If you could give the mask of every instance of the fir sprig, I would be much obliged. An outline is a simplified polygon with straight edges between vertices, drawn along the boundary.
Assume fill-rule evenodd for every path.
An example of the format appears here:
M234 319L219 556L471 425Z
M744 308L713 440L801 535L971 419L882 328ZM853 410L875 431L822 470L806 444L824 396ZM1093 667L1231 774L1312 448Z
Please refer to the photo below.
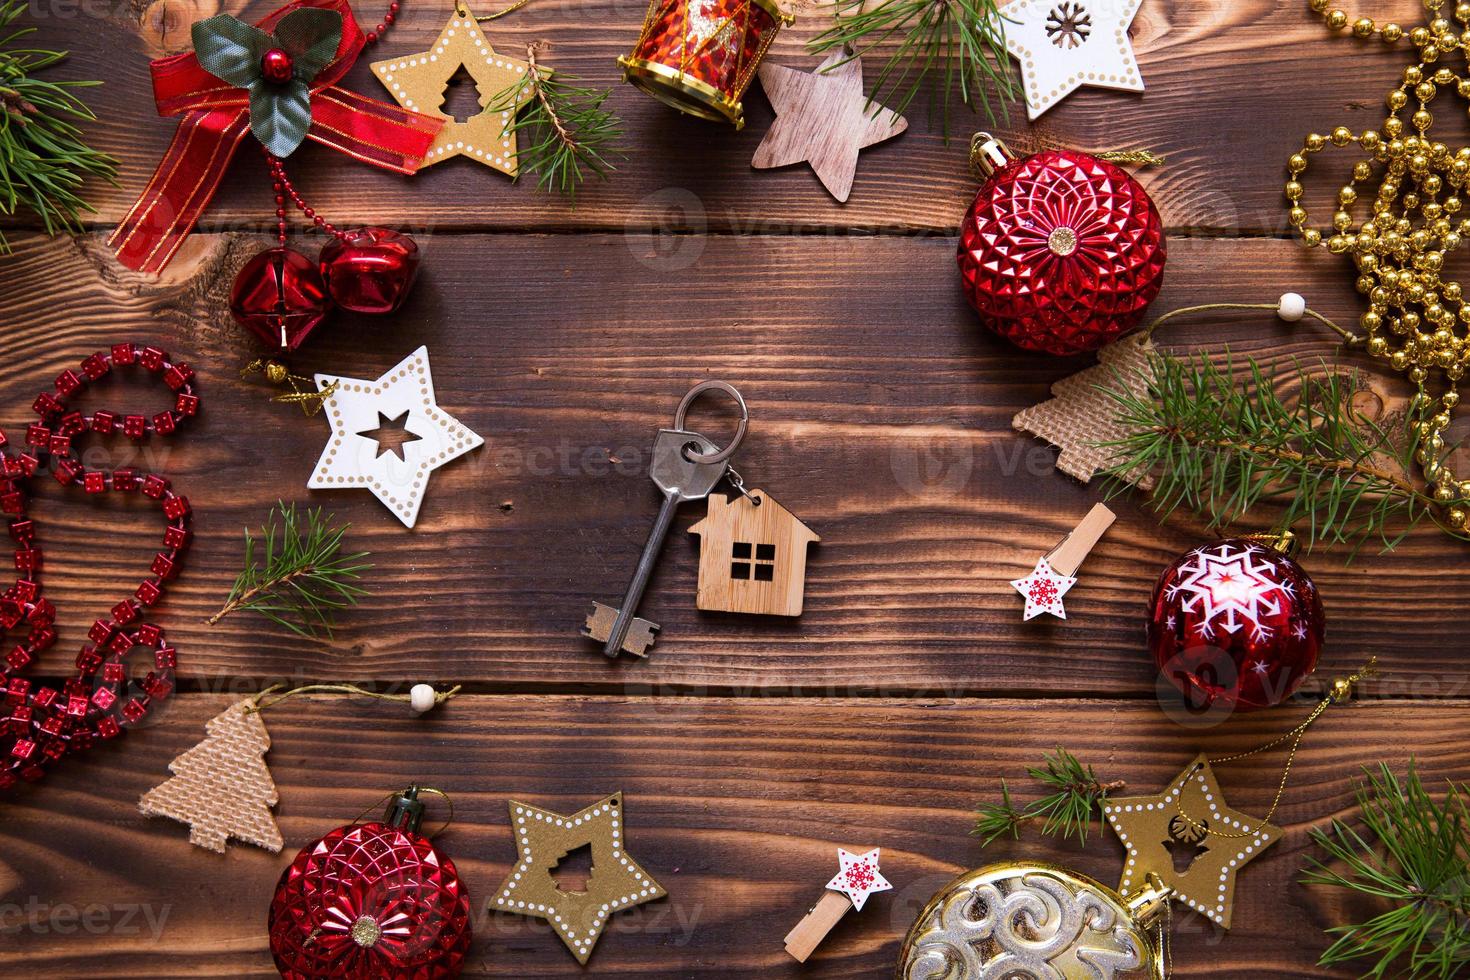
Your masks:
M1412 417L1403 436L1370 420L1352 405L1357 385L1353 376L1297 370L1297 395L1289 398L1255 360L1247 360L1244 383L1238 380L1228 356L1223 366L1204 356L1187 360L1161 354L1152 357L1152 379L1142 395L1130 392L1125 384L1103 388L1116 405L1118 422L1130 435L1106 446L1117 451L1117 461L1107 472L1114 482L1110 493L1118 493L1141 471L1156 477L1150 503L1165 519L1181 507L1204 517L1212 529L1231 525L1264 506L1274 507L1277 530L1292 529L1308 548L1321 543L1346 543L1355 548L1376 537L1387 550L1424 519L1434 520L1442 503L1423 493L1410 476L1416 445Z
M94 121L95 116L72 90L101 84L94 81L50 81L33 77L36 73L65 59L67 52L15 47L18 40L34 32L34 28L11 28L26 8L25 0L0 0L0 214L14 215L21 205L38 215L48 234L80 230L79 214L95 211L80 195L81 186L88 175L114 180L117 166L112 158L87 146L74 120ZM0 254L10 251L8 241L0 232Z
M577 77L547 69L537 61L537 48L534 44L527 48L530 67L527 80L508 87L492 99L491 109L502 112L520 104L516 118L509 131L513 134L527 133L529 144L518 149L518 170L536 174L538 188L574 198L577 188L589 174L605 180L615 168L611 159L623 157L623 151L615 145L622 134L620 119L604 105L612 92L581 86ZM524 86L530 85L530 97L521 102Z
M368 553L341 554L343 537L349 525L332 526L330 514L324 518L320 507L298 513L295 505L277 504L259 534L264 546L264 557L257 560L258 540L247 529L245 535L244 570L240 573L224 606L207 621L211 626L238 610L252 611L303 636L316 636L320 631L330 635L336 611L356 604L368 591L354 584L371 565L361 561Z
M1385 765L1369 771L1356 793L1366 834L1334 818L1329 830L1313 830L1312 838L1328 855L1327 863L1314 859L1303 880L1309 883L1338 887L1392 904L1392 908L1364 922L1330 928L1338 938L1321 956L1320 965L1332 966L1359 960L1374 961L1363 977L1378 980L1388 975L1447 980L1470 970L1470 824L1465 787L1451 784L1442 800L1435 800L1425 788L1412 762L1403 781Z
M1002 798L1001 803L982 803L977 810L977 820L971 835L981 837L983 846L1002 836L1018 837L1022 825L1043 819L1042 834L1059 835L1066 839L1076 836L1080 844L1085 842L1089 827L1102 802L1110 794L1126 787L1122 781L1102 782L1089 764L1085 765L1064 748L1058 747L1055 754L1044 756L1045 766L1028 768L1028 775L1055 791L1022 807L1015 806L1005 779L1001 780Z
M874 84L871 99L902 115L929 80L937 86L944 133L948 136L953 94L957 86L962 103L972 109L980 105L993 125L997 120L991 97L991 87L1001 98L1001 117L1006 117L1005 103L1016 99L1019 90L1012 78L1005 37L1005 21L995 0L837 0L834 12L837 24L811 40L808 49L818 54L837 49L850 50L849 61L891 41L895 43Z

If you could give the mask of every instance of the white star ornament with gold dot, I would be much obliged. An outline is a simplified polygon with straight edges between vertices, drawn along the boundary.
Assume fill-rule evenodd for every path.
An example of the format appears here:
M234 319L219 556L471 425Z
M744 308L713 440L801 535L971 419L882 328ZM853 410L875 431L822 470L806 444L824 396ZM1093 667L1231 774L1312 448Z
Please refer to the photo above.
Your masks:
M1082 85L1139 92L1145 88L1127 31L1143 0L1016 0L1000 10L1005 20L1006 46L1011 55L1020 63L1029 119L1034 120Z
M408 527L414 526L431 471L483 444L484 440L436 404L427 347L420 347L375 381L319 374L314 378L322 391L335 382L336 388L323 400L324 413L331 425L331 435L307 486L313 489L368 489ZM395 449L378 440L375 434L389 423L400 420L406 441Z

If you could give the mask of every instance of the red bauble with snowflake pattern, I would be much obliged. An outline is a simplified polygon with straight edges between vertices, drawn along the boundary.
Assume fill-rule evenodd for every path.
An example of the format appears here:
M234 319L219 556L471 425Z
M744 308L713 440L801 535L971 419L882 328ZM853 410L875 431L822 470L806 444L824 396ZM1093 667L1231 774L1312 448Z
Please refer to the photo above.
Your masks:
M1063 150L1045 151L1017 160L998 139L977 137L976 161L987 177L963 223L957 259L966 296L987 327L1023 349L1067 356L1100 348L1136 326L1162 286L1166 252L1163 224L1157 209L1139 182L1116 165L1083 153Z
M1270 544L1254 538L1236 538L1196 548L1173 563L1158 580L1151 603L1147 629L1148 647L1164 678L1183 693L1190 706L1250 710L1278 704L1294 693L1316 666L1325 637L1325 620L1320 594L1311 579L1296 561Z
M450 980L459 976L472 938L469 899L452 861L419 832L425 808L416 786L394 795L383 822L343 826L303 849L283 874L270 909L268 929L271 950L281 976L290 980L325 978L361 980L402 977L418 980Z

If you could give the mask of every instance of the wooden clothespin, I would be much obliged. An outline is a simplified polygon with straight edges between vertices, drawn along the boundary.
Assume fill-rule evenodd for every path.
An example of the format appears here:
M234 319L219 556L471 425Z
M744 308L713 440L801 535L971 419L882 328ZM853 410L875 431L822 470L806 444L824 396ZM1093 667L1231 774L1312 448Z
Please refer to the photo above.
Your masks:
M892 885L879 872L880 849L876 848L864 854L855 854L839 847L838 852L840 871L829 883L821 899L785 938L786 951L803 964L841 918L851 909L861 910L870 894L891 889Z
M1066 618L1063 597L1076 582L1075 574L1087 556L1116 519L1114 513L1100 502L1094 506L1079 524L1048 553L1040 558L1031 574L1010 584L1026 599L1024 620L1028 621L1041 613L1048 613L1062 619Z

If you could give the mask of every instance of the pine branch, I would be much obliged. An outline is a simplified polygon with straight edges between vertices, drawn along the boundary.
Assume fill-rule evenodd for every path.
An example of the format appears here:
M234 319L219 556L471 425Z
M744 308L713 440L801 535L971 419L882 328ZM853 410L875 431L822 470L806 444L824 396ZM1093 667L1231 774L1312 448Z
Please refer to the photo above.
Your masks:
M35 28L8 30L26 8L24 0L0 0L0 214L15 215L21 205L38 215L48 234L80 231L80 213L95 211L80 195L81 186L88 175L114 181L117 172L114 159L87 146L74 120L92 121L96 118L72 90L101 84L93 81L50 81L31 77L37 72L64 60L66 52L21 48L15 42L33 32ZM10 245L0 232L0 254L9 253Z
M342 539L348 526L333 527L330 516L323 518L321 509L306 510L299 516L295 506L279 503L260 532L265 551L262 562L257 560L257 539L245 531L244 571L240 573L224 606L206 621L211 626L240 609L254 612L303 636L314 637L321 631L330 636L336 611L356 604L368 591L354 584L371 565L360 562L368 553L341 554Z
M1023 807L1014 805L1006 780L1002 780L1002 801L997 804L981 804L977 810L977 820L971 835L981 837L983 845L988 845L999 837L1008 835L1017 840L1022 825L1043 819L1042 833L1069 839L1075 835L1084 845L1088 829L1101 803L1109 794L1124 789L1126 784L1121 781L1101 782L1090 765L1084 765L1064 748L1058 747L1055 754L1044 756L1045 768L1028 768L1029 776L1056 791Z
M518 150L518 170L535 174L539 190L554 190L574 200L577 188L589 173L605 181L615 168L611 160L625 155L615 143L622 135L620 119L603 105L612 92L579 86L577 77L552 71L538 64L535 44L527 47L530 69L526 83L519 82L498 93L491 102L492 111L505 111L519 105L515 121L510 128L511 134L527 133L530 144ZM531 87L530 99L521 100L527 82Z
M902 116L928 81L939 90L931 93L931 120L936 101L940 104L944 136L948 138L953 95L958 85L961 103L974 110L977 102L993 125L997 121L991 100L991 88L1001 97L1001 117L1009 116L1005 104L1017 98L1019 90L1012 77L1005 37L1005 22L996 0L835 0L836 25L811 40L809 50L816 55L840 48L851 51L844 63L886 45L892 49L874 84L869 101L882 104Z
M1438 501L1423 492L1410 476L1417 444L1412 416L1403 437L1363 416L1352 404L1356 378L1330 372L1315 376L1298 369L1298 394L1290 400L1254 359L1247 361L1248 383L1238 382L1228 357L1222 368L1205 356L1188 360L1159 354L1152 358L1152 380L1144 394L1135 396L1124 384L1102 387L1116 405L1118 422L1130 435L1104 445L1117 451L1118 462L1108 469L1111 496L1126 488L1129 475L1147 471L1157 478L1150 503L1164 520L1181 507L1203 516L1211 529L1229 526L1264 507L1275 507L1277 529L1292 529L1309 548L1322 543L1344 543L1357 548L1376 537L1388 551L1425 518L1435 521L1450 535L1467 538L1438 521L1439 508L1457 501Z
M1307 883L1343 888L1390 904L1392 908L1364 922L1329 929L1338 937L1318 961L1325 967L1361 960L1376 960L1363 976L1375 980L1389 975L1446 980L1470 970L1470 819L1465 788L1451 783L1443 800L1437 801L1427 792L1411 760L1406 779L1401 780L1385 765L1371 771L1356 793L1366 837L1356 829L1334 819L1329 830L1314 830L1311 837L1328 855L1327 863L1314 858L1303 879Z

